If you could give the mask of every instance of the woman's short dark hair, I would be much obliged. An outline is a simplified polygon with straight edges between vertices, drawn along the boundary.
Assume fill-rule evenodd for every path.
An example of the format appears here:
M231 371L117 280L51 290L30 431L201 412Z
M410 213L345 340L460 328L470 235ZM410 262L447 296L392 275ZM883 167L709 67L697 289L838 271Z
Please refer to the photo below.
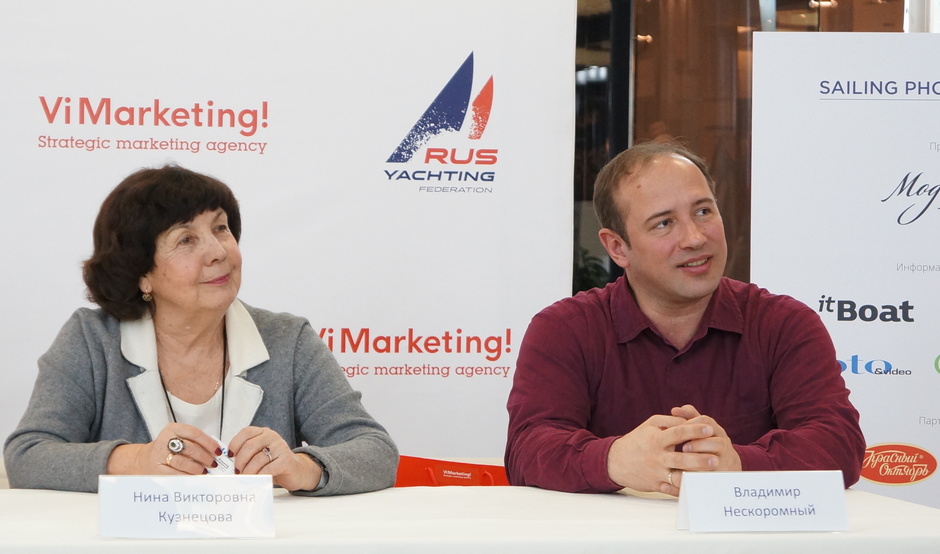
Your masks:
M230 189L219 180L173 165L168 165L155 169L141 169L126 177L107 197L102 204L93 228L93 255L83 264L83 277L87 287L89 300L99 305L106 312L122 321L140 319L150 305L141 298L138 279L153 269L157 236L175 224L189 222L202 213L220 208L226 213L230 230L237 241L240 237L241 225L238 203Z

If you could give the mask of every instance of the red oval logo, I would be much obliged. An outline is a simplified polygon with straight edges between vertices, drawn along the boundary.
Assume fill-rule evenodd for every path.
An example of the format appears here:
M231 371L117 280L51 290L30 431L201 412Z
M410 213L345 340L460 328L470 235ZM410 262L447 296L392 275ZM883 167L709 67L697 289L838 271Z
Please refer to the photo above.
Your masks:
M908 485L924 480L936 471L938 464L936 458L929 452L914 445L900 444L878 444L866 448L865 456L861 473L861 477L873 482L889 485Z

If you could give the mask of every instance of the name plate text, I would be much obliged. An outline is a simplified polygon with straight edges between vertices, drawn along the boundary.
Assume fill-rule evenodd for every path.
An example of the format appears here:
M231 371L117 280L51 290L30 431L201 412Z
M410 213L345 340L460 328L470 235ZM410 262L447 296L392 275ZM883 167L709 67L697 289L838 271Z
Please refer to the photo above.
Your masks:
M848 529L848 523L843 479L841 471L757 471L753 472L686 472L682 474L677 522L677 529L687 529L693 532L843 531Z
M101 475L99 479L100 534L104 537L141 538L249 538L274 537L273 497L272 478L266 475L142 476L111 476Z

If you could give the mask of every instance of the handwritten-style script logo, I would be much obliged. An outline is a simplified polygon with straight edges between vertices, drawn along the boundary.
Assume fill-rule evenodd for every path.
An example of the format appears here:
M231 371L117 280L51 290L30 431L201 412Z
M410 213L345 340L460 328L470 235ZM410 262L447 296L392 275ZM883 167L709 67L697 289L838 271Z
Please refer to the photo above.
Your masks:
M926 183L919 183L923 172L913 176L910 171L902 178L900 182L890 194L880 202L886 202L894 197L905 199L911 202L898 214L897 223L901 225L907 225L913 223L923 216L940 194L940 185L930 185Z
M877 444L866 448L861 477L873 482L890 485L912 484L927 478L937 470L937 460L931 453L917 446L906 444Z

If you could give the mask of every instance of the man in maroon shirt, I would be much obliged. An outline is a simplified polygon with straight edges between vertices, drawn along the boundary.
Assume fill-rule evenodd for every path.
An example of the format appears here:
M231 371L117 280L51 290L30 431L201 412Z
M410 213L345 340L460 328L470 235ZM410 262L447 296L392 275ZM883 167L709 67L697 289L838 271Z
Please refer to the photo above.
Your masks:
M604 228L598 233L602 244L625 276L601 289L594 289L556 303L534 316L521 346L508 407L510 419L505 461L510 483L574 492L613 492L624 488L678 495L683 471L793 470L842 469L846 488L858 481L865 444L829 335L815 311L794 299L723 277L728 249L712 181L702 160L678 144L647 143L623 152L602 169L595 184L594 205Z

